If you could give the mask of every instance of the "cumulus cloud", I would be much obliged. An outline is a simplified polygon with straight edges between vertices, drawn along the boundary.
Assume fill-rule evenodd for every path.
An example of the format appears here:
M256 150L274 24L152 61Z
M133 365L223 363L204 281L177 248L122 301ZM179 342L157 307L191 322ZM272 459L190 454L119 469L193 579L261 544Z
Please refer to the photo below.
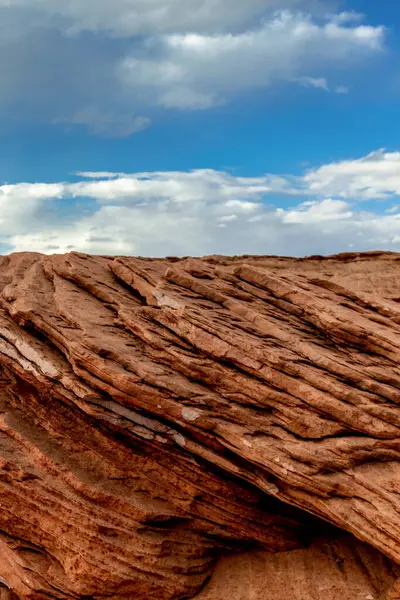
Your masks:
M242 92L249 92L279 83L307 86L316 90L344 93L343 72L364 64L384 47L385 31L383 27L368 25L351 13L326 13L331 0L206 0L69 0L0 0L0 83L2 91L0 98L0 114L7 125L14 121L62 123L84 127L92 135L125 137L145 128L160 110L205 110L229 102Z
M50 184L44 183L29 184L29 183L10 184L0 185L0 234L6 235L10 231L21 230L28 231L33 221L39 213L44 203L62 197L64 193L64 188L63 184L59 183Z
M386 152L383 148L359 159L341 161L321 166L320 168L309 171L304 178L304 182L312 194L321 195L338 196L342 198L371 199L385 198L400 194L400 152Z
M238 177L224 171L218 171L210 169L202 169L185 172L180 171L172 172L147 172L132 174L121 173L114 177L106 176L96 173L80 173L87 179L73 184L64 184L64 194L73 197L89 197L108 204L119 203L117 204L158 203L164 200L179 206L189 203L201 202L205 204L210 203L224 203L229 208L239 208L246 211L253 210L252 202L259 202L265 194L276 193L283 193L288 195L301 193L299 181L290 177L286 178L268 174L260 177Z
M295 208L288 210L278 209L276 213L282 216L283 223L292 223L303 224L322 223L328 221L338 221L343 219L347 219L353 216L349 203L339 200L325 199L321 201L308 201L301 204Z
M80 172L78 181L49 184L27 183L0 186L0 244L14 250L34 250L50 253L74 250L104 254L138 254L152 256L222 253L229 254L245 253L298 255L344 251L349 248L364 250L382 247L400 251L400 213L399 209L400 181L398 165L400 153L386 153L379 151L360 159L327 164L298 176L277 176L269 173L259 177L239 177L227 172L207 169L184 172L146 172L140 173ZM366 177L365 163L370 165L369 182L371 193L368 210L349 196L349 177L353 188L356 177ZM390 206L371 205L375 198L386 198L394 196ZM366 193L363 186L363 201Z
M136 89L138 85L161 106L169 108L203 109L223 103L235 93L265 87L275 82L294 82L325 90L329 90L327 78L313 75L317 70L340 64L344 66L359 57L381 50L384 33L383 27L341 24L333 20L319 22L301 13L293 13L285 9L276 14L256 28L236 34L229 33L212 35L195 33L169 35L152 42L150 56L130 55L121 60L119 69L120 81Z

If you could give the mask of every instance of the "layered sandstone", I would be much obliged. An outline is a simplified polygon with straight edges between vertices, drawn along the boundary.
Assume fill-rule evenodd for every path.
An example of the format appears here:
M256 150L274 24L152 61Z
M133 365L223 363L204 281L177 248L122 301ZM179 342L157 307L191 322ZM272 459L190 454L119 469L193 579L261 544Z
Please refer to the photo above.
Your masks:
M89 256L76 253L51 256L23 253L0 258L0 577L5 587L0 593L33 599L55 598L180 600L198 595L203 600L220 600L225 566L237 582L231 600L278 600L285 573L297 574L298 583L282 599L396 598L396 563L400 563L399 363L400 317L400 255L388 253L347 254L329 258L289 259L270 257L208 257L201 259L153 259ZM256 564L261 555L264 566L255 584L248 583L237 565ZM328 532L321 537L322 520L353 535ZM219 557L223 557L214 577L201 592ZM326 554L323 548L334 548L340 563Z

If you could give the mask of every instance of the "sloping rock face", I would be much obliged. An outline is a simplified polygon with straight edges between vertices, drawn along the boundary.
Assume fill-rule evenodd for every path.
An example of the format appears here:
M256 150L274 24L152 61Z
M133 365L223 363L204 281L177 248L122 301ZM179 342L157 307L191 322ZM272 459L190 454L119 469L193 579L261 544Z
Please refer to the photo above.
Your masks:
M232 600L312 598L316 600L398 598L395 563L400 563L400 409L400 255L386 253L348 254L330 258L290 259L251 257L156 260L71 254L50 256L22 253L0 258L0 573L3 598L90 598L176 600L195 596L211 575L218 557L234 553L232 576L241 581L229 594ZM246 581L236 565L249 560L236 554L253 548L255 562L263 551L263 592ZM223 598L214 577L199 595L204 600ZM344 537L329 530L321 539L321 519L353 534ZM285 596L272 573L297 581ZM337 548L327 560L323 548Z

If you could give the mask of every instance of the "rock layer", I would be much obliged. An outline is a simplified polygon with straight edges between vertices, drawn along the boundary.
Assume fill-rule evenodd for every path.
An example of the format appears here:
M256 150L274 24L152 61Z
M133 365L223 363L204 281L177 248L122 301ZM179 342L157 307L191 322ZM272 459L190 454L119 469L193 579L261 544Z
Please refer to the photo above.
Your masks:
M395 562L400 563L399 365L400 315L400 255L388 253L347 254L329 258L287 259L272 257L208 257L201 259L151 259L91 256L78 254L48 256L22 253L0 258L0 577L20 598L89 598L182 599L194 596L211 574L217 556L255 546L295 556L307 542L307 532L318 530L318 519L326 520L362 539Z
M308 548L273 554L261 551L224 557L219 562L209 584L196 596L196 600L273 600L384 600L388 598L398 598L394 588L400 569L373 548L349 535L332 531L316 537Z

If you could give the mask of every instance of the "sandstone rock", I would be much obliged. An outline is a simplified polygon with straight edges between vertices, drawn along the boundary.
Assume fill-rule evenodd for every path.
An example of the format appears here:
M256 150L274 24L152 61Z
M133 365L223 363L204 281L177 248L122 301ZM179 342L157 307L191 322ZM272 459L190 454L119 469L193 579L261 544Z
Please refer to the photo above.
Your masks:
M209 584L196 596L196 600L283 600L346 600L384 600L392 595L396 579L400 574L400 569L372 547L347 534L332 532L316 538L308 548L277 553L257 552L223 557L219 562Z
M396 579L400 573L400 569L373 548L349 535L332 531L316 538L308 548L276 553L258 552L223 557L219 562L209 584L196 596L196 600L281 600L342 600L346 599L359 600L385 600L392 595Z
M163 260L70 254L50 256L22 253L0 258L0 575L5 586L22 598L124 598L168 600L193 597L210 576L218 556L258 547L270 552L261 576L269 579L272 570L297 572L299 562L322 565L306 579L324 587L332 578L332 600L357 597L343 594L346 586L368 596L398 598L393 563L400 563L399 363L400 317L400 255L388 253L347 254L329 258L291 259L272 257L214 257ZM320 519L332 523L373 547L376 551L346 536L338 542L315 537ZM347 571L339 576L321 557L322 545L335 543L343 554ZM299 573L299 588L287 598L322 598L318 591L309 596ZM372 555L367 574L354 554ZM277 599L280 587L276 584L268 598ZM254 594L235 599L252 600Z

